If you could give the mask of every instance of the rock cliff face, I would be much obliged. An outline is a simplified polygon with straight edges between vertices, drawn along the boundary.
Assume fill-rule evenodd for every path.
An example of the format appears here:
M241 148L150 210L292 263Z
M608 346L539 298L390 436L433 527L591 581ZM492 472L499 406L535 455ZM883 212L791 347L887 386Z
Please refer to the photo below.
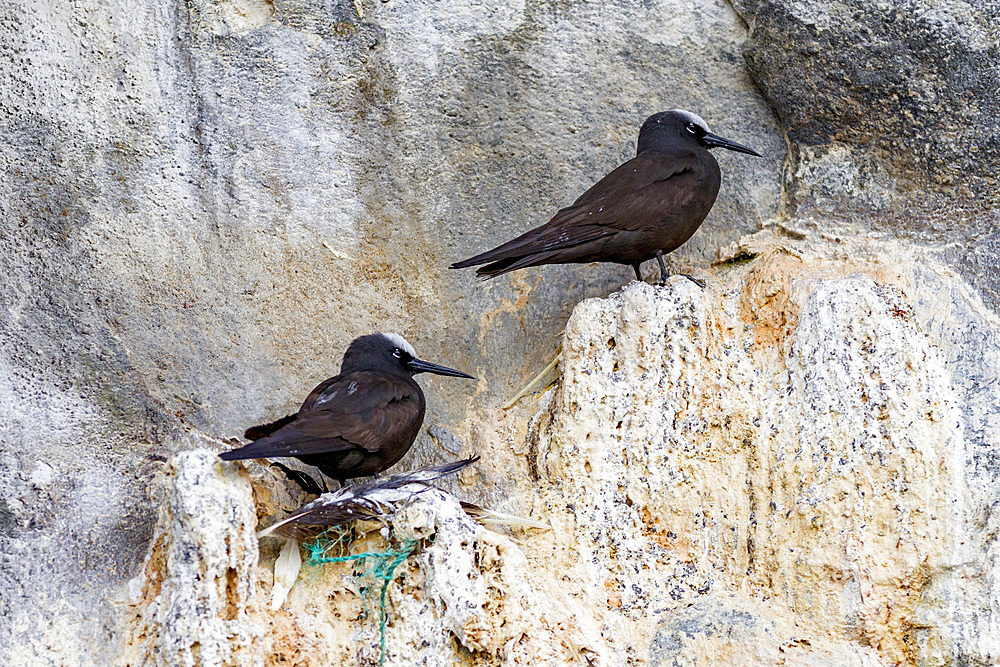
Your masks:
M1000 283L993 265L998 252L998 161L1000 142L1000 98L994 93L1000 86L1000 4L994 0L871 2L864 0L735 0L733 5L748 24L745 59L749 73L780 118L790 146L784 202L789 215L818 221L821 227L846 221L885 233L948 247L948 257L995 311L1000 305Z
M581 302L566 325L557 384L540 396L539 411L521 442L523 476L508 482L506 506L552 526L552 530L501 535L475 525L448 495L425 495L395 518L395 537L421 542L390 585L385 647L388 664L566 664L587 659L601 665L747 664L857 665L992 664L999 658L996 626L995 473L977 457L971 408L939 333L964 326L941 302L959 297L987 321L990 315L947 268L889 244L897 261L889 266L881 256L886 244L850 243L850 259L832 257L807 241L777 241L769 232L743 241L761 252L755 260L721 268L705 291L679 276L663 287L634 283L608 298ZM247 652L242 664L321 664L332 656L341 664L367 664L379 658L378 617L356 591L358 571L340 564L305 569L279 612L248 611L261 635L233 635L230 643ZM161 620L167 583L191 568L220 571L234 554L244 554L240 580L257 581L259 600L266 596L275 547L258 567L254 550L242 547L253 523L231 521L225 493L200 493L220 498L218 510L204 509L217 527L195 531L206 544L203 555L165 574L146 574L132 605L144 638L179 634ZM192 492L190 479L226 489L235 470L206 453L181 456L165 483L178 499ZM192 534L172 502L164 503L150 564L177 550L171 540ZM472 495L497 464L486 461L456 487L459 495ZM243 531L226 556L216 551L217 535ZM123 651L137 665L151 653L131 638ZM198 596L212 598L220 576L202 576ZM218 604L201 613L216 624L230 619ZM911 296L933 286L941 300L925 304ZM250 488L244 485L235 502L252 512ZM245 595L233 588L231 610L244 609ZM254 483L264 490L276 482L263 476ZM378 537L357 550L378 549Z
M302 500L262 468L221 465L205 452L251 423L285 414L319 380L335 372L347 341L370 330L400 330L424 356L477 374L476 392L429 378L427 427L403 467L479 452L483 461L445 489L482 504L550 522L551 532L496 534L468 521L448 495L423 500L396 523L422 544L390 584L386 652L389 664L565 664L691 664L747 654L749 664L992 664L997 661L1000 356L996 175L999 6L989 1L859 3L828 0L478 3L455 1L180 0L169 2L18 2L0 16L3 151L0 344L0 658L3 664L329 664L331 654L353 665L378 661L379 623L347 564L305 572L278 611L266 604L276 544L256 548L254 515L286 513ZM636 128L647 114L669 107L695 108L718 131L765 153L763 161L721 154L724 188L706 225L671 262L710 279L704 293L685 281L620 289L631 270L607 266L537 268L484 284L443 267L539 223L634 151ZM563 342L556 388L505 411L499 407L554 356Z

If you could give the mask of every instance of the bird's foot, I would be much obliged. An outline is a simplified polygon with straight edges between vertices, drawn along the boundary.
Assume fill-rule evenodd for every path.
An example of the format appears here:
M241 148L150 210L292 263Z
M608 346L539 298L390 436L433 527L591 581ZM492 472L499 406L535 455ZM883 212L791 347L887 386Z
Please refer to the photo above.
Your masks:
M292 469L278 462L272 462L271 466L280 470L290 479L298 484L304 492L314 495L321 495L324 491L324 487L320 487L317 483L311 476L304 472Z
M684 277L691 281L702 289L705 289L706 285L705 281L694 277L688 274L676 274ZM658 286L665 286L670 276L662 276L658 282Z
M691 281L699 287L704 290L706 286L706 281L696 278L688 274L680 274Z

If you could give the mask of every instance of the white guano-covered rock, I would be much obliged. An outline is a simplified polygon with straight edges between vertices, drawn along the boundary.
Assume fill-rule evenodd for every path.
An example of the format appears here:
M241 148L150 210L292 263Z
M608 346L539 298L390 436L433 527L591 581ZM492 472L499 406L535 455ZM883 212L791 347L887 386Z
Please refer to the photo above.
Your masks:
M135 611L124 648L117 662L121 665L161 665L165 667L184 667L198 665L263 665L263 660L255 646L264 629L252 619L260 602L256 587L258 551L254 530L256 519L248 477L240 465L220 461L214 452L198 448L173 457L159 480L160 515L151 551L138 577L129 586L135 597L130 601Z
M518 544L471 521L454 498L442 493L427 493L395 518L394 527L397 537L432 538L431 543L412 559L411 568L392 597L392 628L387 637L393 664L450 665L462 660L462 655L491 659L487 664L520 665L547 664L570 664L585 652L595 653L603 644L591 613L574 600L548 572L531 567Z

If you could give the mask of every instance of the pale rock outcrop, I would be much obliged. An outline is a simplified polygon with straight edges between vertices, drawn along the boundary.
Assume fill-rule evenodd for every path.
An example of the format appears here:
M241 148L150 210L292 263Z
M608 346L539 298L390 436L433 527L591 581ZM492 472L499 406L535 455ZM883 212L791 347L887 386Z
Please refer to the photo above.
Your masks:
M393 519L393 542L419 545L395 572L387 595L386 664L566 664L588 660L597 665L791 664L802 665L990 665L998 658L995 520L998 490L977 458L985 428L974 410L943 332L953 331L972 312L986 313L948 269L905 245L850 241L850 252L830 252L830 245L764 233L743 240L734 250L759 254L750 262L722 263L705 291L679 276L662 286L633 283L609 297L579 303L565 329L557 386L545 392L520 448L526 477L510 479L508 504L553 528L500 535L472 522L448 493L424 493ZM334 655L341 664L372 664L381 656L377 595L351 565L306 566L278 612L247 602L248 626L265 628L246 644L255 661L318 664ZM276 548L263 543L266 555L251 577L264 599ZM460 496L473 492L492 464L484 460L455 487ZM274 476L252 471L258 499L279 497ZM189 484L183 468L203 455L172 464L173 485ZM385 549L384 539L373 532L354 551ZM253 526L241 523L234 544L243 544ZM938 298L925 302L919 292L933 283ZM892 253L898 262L883 262L873 248ZM965 311L943 307L949 301L968 305ZM987 315L979 331L996 325ZM201 549L213 561L222 554Z
M760 619L752 635L767 657L766 637L811 636L796 655L854 655L913 664L991 664L998 659L1000 492L1000 294L997 167L999 6L996 0L877 2L850 0L676 0L599 2L376 0L14 0L0 18L2 136L0 318L0 664L109 664L143 653L135 623L156 629L157 611L127 604L136 573L165 566L171 492L147 492L164 459L207 442L196 430L224 439L295 408L306 391L334 371L346 342L370 330L399 329L426 355L480 377L476 390L427 378L427 425L403 468L479 452L478 468L445 488L491 507L548 519L555 531L513 535L531 573L525 580L555 602L522 618L546 619L561 637L563 600L589 600L573 610L595 662L646 661L648 646L684 646L694 627L744 637L744 612ZM503 413L498 408L553 357L570 313L580 301L616 292L631 273L610 265L536 268L484 284L444 267L541 222L633 152L636 128L648 113L677 106L696 109L719 132L759 149L763 160L721 154L724 188L706 225L669 261L703 276L718 249L733 244L705 294L679 284L649 292L648 314L670 328L671 340L612 314L632 293L582 305L568 336L560 388ZM328 665L329 654L372 662L374 630L344 565L301 580L277 614L263 613L277 546L266 540L255 572L256 601L240 592L239 605L262 628L248 652ZM289 512L302 499L265 469L250 464L253 497L259 516ZM608 327L620 350L583 350L585 311ZM484 663L506 630L467 633L450 621L447 637L465 636ZM235 480L218 488L219 513L249 502ZM434 575L415 595L448 599ZM580 416L597 421L572 423L573 402L586 395ZM717 607L731 623L702 621ZM607 367L611 380L579 370ZM639 372L622 352L641 354Z
M891 663L916 653L921 633L929 651L948 646L960 620L935 611L957 604L974 607L973 600L956 601L951 593L927 594L973 558L967 539L969 511L964 475L964 449L956 395L939 354L912 322L913 314L898 291L864 276L805 281L798 291L797 324L785 335L745 322L763 314L752 301L752 273L743 293L729 293L717 309L690 281L675 278L668 289L634 284L609 299L584 302L573 314L564 341L562 380L553 400L552 417L539 442L539 471L550 492L540 494L548 506L573 506L565 521L564 548L580 552L573 578L600 603L619 610L620 621L642 621L716 590L767 597L819 636L849 638L874 647Z
M255 581L259 557L255 534L256 516L248 477L242 466L221 462L214 452L196 448L173 457L153 494L161 510L151 549L140 573L129 585L131 608L137 610L130 622L124 649L115 662L120 665L156 665L183 667L199 665L258 665L264 663L254 646L264 629L251 618L261 610Z
M262 604L269 572L259 568L251 487L242 465L220 462L212 451L196 449L174 457L158 479L161 512L151 550L140 574L131 584L129 631L122 642L116 665L197 665L336 664L369 664L380 661L380 581L367 581L348 565L306 566L284 609L274 612ZM398 543L422 545L396 572L387 596L386 660L389 665L450 665L464 653L492 656L510 665L565 664L593 644L604 645L588 611L542 571L533 570L515 541L475 524L452 496L436 491L420 493L392 519L392 536ZM353 552L385 548L378 531L353 547ZM342 597L327 593L332 586ZM373 587L362 595L359 586Z

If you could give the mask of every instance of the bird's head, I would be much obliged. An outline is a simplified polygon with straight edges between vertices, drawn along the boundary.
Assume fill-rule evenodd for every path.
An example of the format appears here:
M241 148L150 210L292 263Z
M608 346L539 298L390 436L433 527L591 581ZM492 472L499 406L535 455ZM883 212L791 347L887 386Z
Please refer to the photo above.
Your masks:
M391 373L411 376L424 372L428 372L440 375L475 379L466 373L418 359L412 346L405 338L395 333L383 332L360 337L352 341L345 353L341 368L341 374L369 370L378 370Z
M747 147L714 134L710 130L706 122L699 115L680 109L673 109L655 114L646 119L639 134L637 155L648 149L669 151L697 146L706 149L719 147L760 157L759 153Z

